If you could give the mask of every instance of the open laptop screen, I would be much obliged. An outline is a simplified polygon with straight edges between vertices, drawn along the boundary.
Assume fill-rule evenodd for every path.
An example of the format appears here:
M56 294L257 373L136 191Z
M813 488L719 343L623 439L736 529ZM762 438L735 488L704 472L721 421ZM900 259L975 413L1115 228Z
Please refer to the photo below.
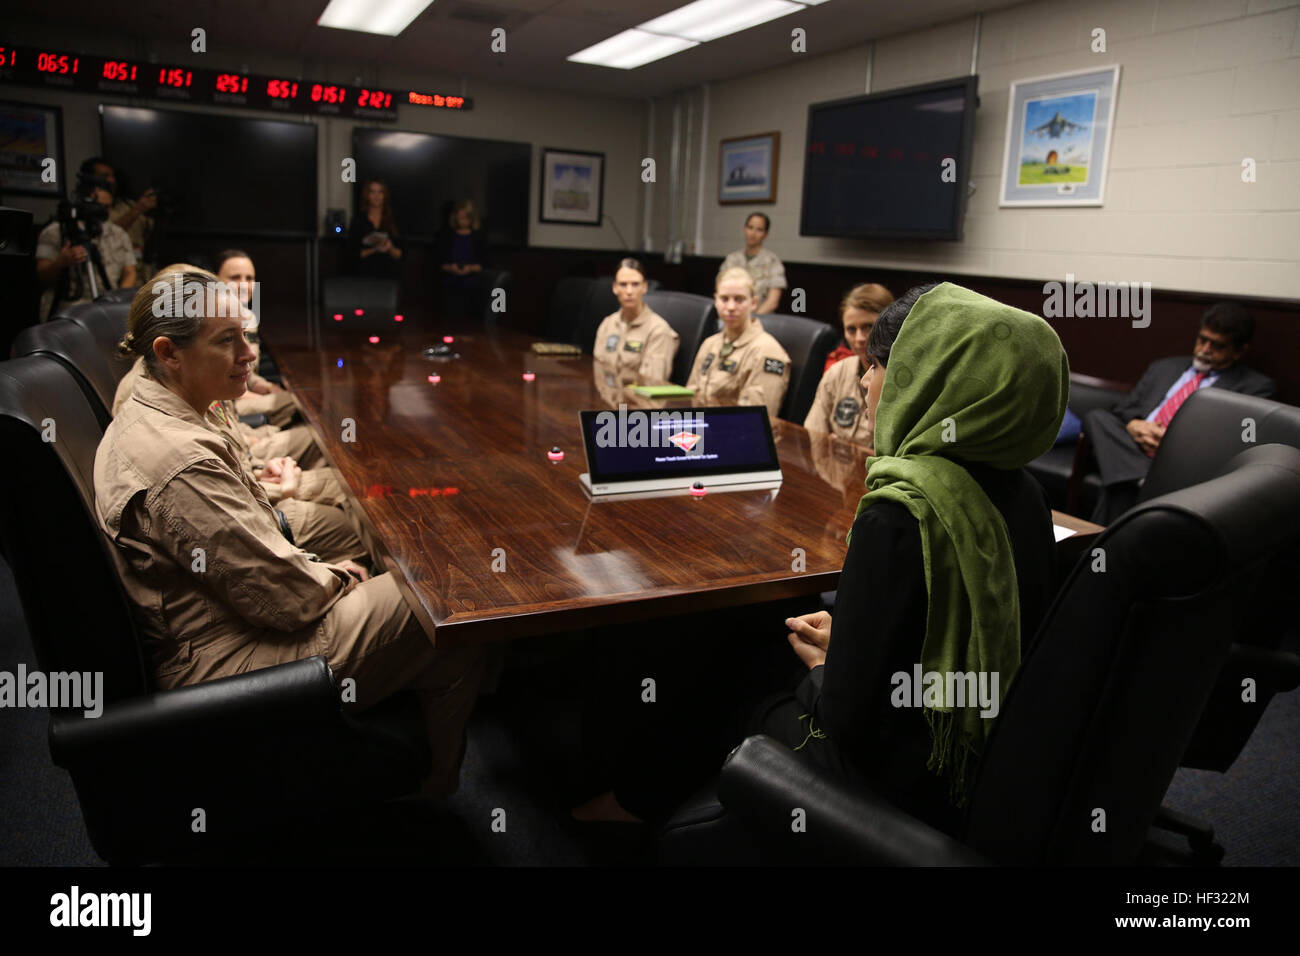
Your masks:
M658 479L693 478L779 471L779 463L765 406L707 407L649 411L621 406L619 411L581 411L580 418L590 478L593 485Z

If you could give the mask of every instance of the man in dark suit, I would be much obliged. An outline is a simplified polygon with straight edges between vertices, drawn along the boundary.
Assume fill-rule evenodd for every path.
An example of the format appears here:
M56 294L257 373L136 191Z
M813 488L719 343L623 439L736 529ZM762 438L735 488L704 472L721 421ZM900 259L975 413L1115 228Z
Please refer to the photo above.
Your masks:
M1253 318L1238 304L1223 302L1211 306L1204 314L1191 361L1184 357L1169 357L1152 362L1131 394L1110 410L1094 410L1084 417L1084 430L1093 447L1099 466L1103 490L1091 520L1106 525L1132 507L1169 423L1188 396L1198 389L1211 386L1267 398L1275 392L1274 380L1241 364L1254 332Z

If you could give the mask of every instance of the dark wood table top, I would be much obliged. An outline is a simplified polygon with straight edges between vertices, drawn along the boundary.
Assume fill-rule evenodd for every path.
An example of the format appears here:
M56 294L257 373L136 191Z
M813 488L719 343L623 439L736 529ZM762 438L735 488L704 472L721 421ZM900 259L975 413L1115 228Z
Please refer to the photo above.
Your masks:
M360 518L426 631L440 644L491 641L813 594L836 587L857 502L864 492L864 451L781 420L772 423L784 479L779 491L712 491L698 500L687 493L629 501L591 501L578 481L586 466L577 411L612 408L617 398L590 357L537 356L528 348L533 338L506 330L481 328L455 336L456 359L426 359L421 350L441 337L404 327L370 342L365 331L327 335L321 349L275 349L276 362L326 455L354 496ZM557 445L565 460L552 463L546 453Z

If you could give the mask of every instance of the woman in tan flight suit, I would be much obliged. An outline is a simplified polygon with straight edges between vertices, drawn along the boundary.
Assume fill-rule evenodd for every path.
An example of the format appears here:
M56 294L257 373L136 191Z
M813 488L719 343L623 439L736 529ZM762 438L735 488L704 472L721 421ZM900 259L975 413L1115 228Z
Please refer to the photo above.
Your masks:
M688 384L695 392L693 401L696 406L719 405L766 405L770 418L776 419L788 386L790 375L790 358L777 340L763 329L760 321L753 315L754 299L754 278L743 268L733 268L721 273L716 282L715 305L724 329L703 341L696 356Z
M625 388L631 385L660 385L668 383L680 339L668 322L646 305L643 299L649 287L641 263L632 257L620 260L612 290L619 301L620 309L603 319L596 333L593 349L595 383L602 395L612 405L629 401Z
M326 563L287 542L263 488L243 469L231 444L204 420L211 403L236 399L244 391L254 354L243 335L237 299L219 282L203 317L187 317L170 284L150 284L139 290L131 307L122 353L143 356L150 375L137 379L132 396L109 426L96 454L94 477L98 521L111 541L120 576L134 608L152 678L161 689L183 686L323 654L337 678L355 679L357 709L364 709L407 687L417 690L423 705L434 761L423 792L442 795L456 789L464 747L464 731L481 679L481 655L475 650L434 650L388 573L372 577L355 562ZM211 272L182 272L182 284L213 282Z

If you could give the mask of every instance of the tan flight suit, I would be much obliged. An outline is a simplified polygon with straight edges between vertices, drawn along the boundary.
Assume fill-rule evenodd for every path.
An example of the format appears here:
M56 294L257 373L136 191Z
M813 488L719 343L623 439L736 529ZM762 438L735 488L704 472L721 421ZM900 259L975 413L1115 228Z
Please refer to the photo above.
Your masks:
M339 482L327 467L302 470L299 486L293 498L282 499L279 483L267 482L262 486L270 501L284 514L297 545L330 561L349 559L364 561L369 557L354 516L345 510L346 496ZM208 424L222 432L232 443L243 465L252 477L252 469L263 465L265 460L254 455L246 438L248 429L238 422L232 403L214 403L207 417ZM141 357L118 385L113 404L115 418L131 397L135 383L142 379L149 380Z
M305 424L282 429L273 425L250 427L240 422L237 427L248 447L255 466L260 468L269 459L291 456L303 471L314 470L323 462L323 456ZM131 394L136 379L145 374L144 358L140 357L117 385L111 413L115 416ZM336 504L343 500L342 491L325 484L326 494L324 500ZM300 496L305 500L317 500L306 490L324 478L318 477L307 480L300 488Z
M766 405L770 418L776 419L789 383L790 371L790 357L776 339L764 330L757 319L751 319L749 326L735 341L728 355L722 356L725 344L723 331L704 340L697 354L688 384L695 392L693 402L697 406L737 404L742 405Z
M325 656L337 679L356 680L356 709L364 710L404 687L419 691L435 762L425 793L454 792L463 753L464 730L481 678L482 658L477 649L435 650L404 602L392 577L385 573L361 584L337 566L322 563L284 538L262 486L244 471L230 443L178 396L151 379L141 377L119 415L110 423L96 455L94 477L98 521L112 542L115 561L136 615L150 672L159 688L167 689L251 671L319 654Z
M855 354L835 364L823 374L812 406L803 425L810 432L828 432L839 438L869 448L873 440L873 431L868 422L865 391L859 386L864 370Z
M593 350L594 360L606 370L616 375L623 384L659 385L668 383L679 342L679 336L664 319L647 306L631 323L624 321L620 311L607 316L598 327Z

